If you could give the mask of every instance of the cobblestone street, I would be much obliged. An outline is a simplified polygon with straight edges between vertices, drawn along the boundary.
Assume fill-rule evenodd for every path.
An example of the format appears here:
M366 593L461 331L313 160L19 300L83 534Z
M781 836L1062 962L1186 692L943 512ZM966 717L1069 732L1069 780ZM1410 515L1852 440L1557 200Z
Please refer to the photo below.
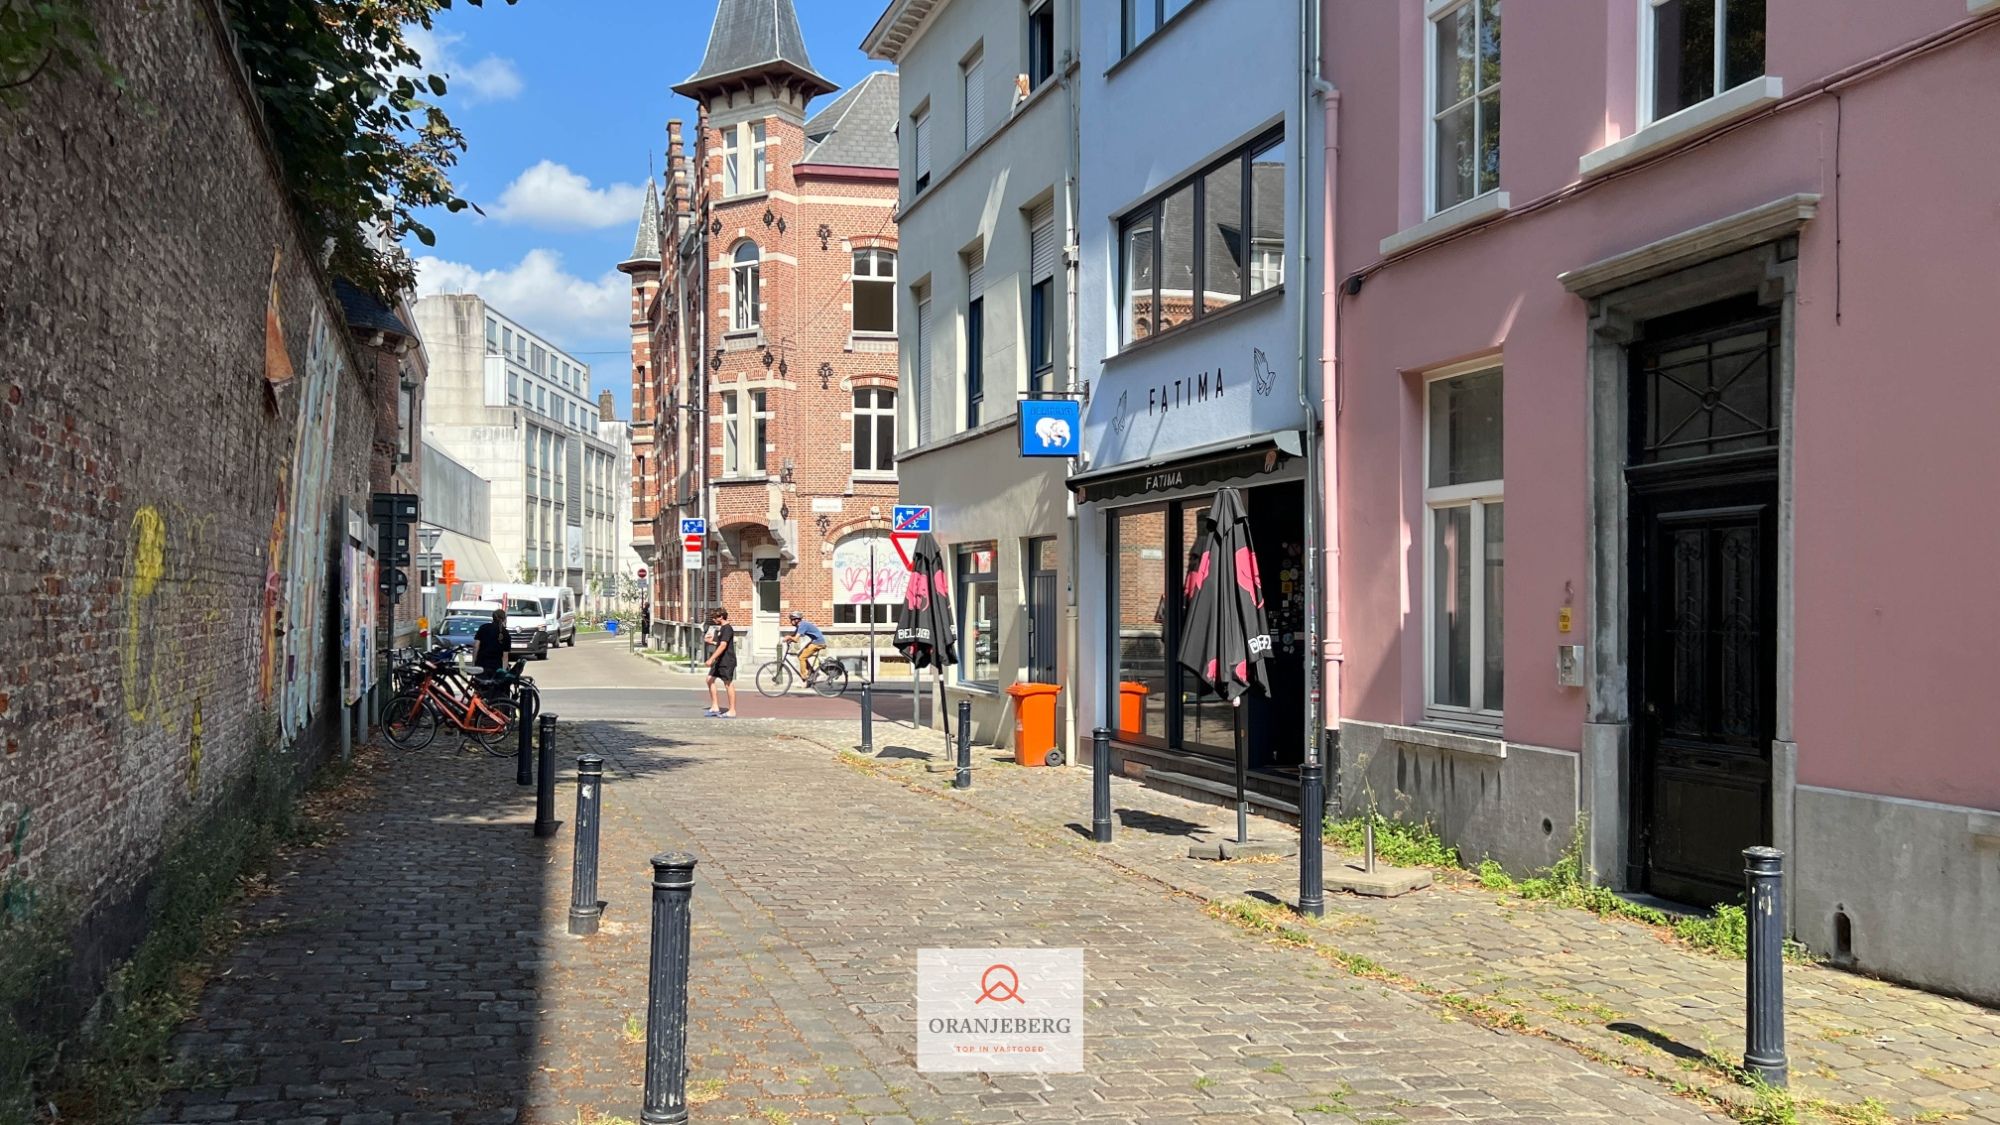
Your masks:
M244 939L178 1043L187 1082L151 1114L150 1121L495 1122L572 1122L639 1115L649 856L672 847L697 853L690 1089L696 1120L804 1121L1559 1120L1695 1121L1715 1119L1650 1082L1597 1066L1553 1042L1489 1030L1438 1007L1207 916L1198 901L957 806L866 775L776 723L690 720L631 723L588 719L565 727L562 760L589 749L607 757L602 934L588 940L565 936L569 841L531 838L532 797L505 762L442 750L376 761L344 836L295 857L275 894L250 906ZM923 946L1079 945L1088 952L1086 1073L1041 1077L926 1073L914 1069L915 960Z

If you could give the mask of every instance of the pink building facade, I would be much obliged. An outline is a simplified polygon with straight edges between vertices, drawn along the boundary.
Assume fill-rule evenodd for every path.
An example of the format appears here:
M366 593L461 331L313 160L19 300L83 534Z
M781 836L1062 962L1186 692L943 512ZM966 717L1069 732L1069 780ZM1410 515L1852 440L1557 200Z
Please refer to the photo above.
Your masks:
M1647 0L1503 5L1497 0L1325 4L1325 74L1338 92L1328 100L1327 495L1337 497L1328 637L1341 804L1431 820L1471 863L1489 855L1519 872L1552 863L1576 837L1604 882L1677 902L1727 902L1741 889L1741 848L1768 843L1787 852L1793 932L1815 950L1862 968L1990 1001L2000 992L2000 751L1988 715L2000 635L2000 524L1990 517L2000 390L1989 326L2000 301L2000 0L1815 3L1795 0Z

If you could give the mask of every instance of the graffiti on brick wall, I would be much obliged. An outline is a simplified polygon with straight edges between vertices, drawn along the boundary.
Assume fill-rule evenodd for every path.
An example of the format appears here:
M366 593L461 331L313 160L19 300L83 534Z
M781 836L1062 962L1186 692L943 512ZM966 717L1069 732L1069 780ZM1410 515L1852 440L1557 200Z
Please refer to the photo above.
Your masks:
M277 609L277 630L282 639L280 720L285 736L294 738L310 725L316 703L323 698L330 537L334 522L328 485L334 453L337 392L346 367L343 355L324 315L316 307L311 325L293 449L289 467L290 492L285 508L287 528L283 562L283 594Z
M214 515L195 515L181 508L143 505L135 511L128 525L123 572L124 627L118 639L121 700L127 721L135 727L155 726L171 732L181 731L183 722L196 722L201 701L214 687L219 652L210 647L220 643L222 591L212 573Z
M280 628L284 589L284 554L289 521L289 468L285 467L277 474L276 497L272 522L266 549L266 574L262 597L259 700L268 705L278 682L283 659Z
M885 533L855 535L839 544L833 552L834 595L837 605L901 605L909 576Z

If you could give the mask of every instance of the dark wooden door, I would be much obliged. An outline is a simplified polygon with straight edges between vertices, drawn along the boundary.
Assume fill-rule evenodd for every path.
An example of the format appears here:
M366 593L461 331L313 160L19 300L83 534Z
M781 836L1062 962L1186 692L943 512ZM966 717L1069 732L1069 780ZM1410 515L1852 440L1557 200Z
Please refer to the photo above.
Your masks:
M1781 341L1777 316L1746 296L1649 323L1633 354L1633 462L1626 472L1631 495L1632 693L1635 751L1631 882L1665 898L1704 905L1736 899L1743 893L1743 848L1770 842L1771 747L1776 721L1779 421L1774 373Z
M1774 684L1776 668L1776 483L1764 481L1666 490L1642 497L1639 527L1643 587L1639 604L1641 651L1636 730L1643 776L1641 856L1645 888L1663 897L1703 905L1735 899L1743 889L1742 849L1770 841L1770 749L1774 731Z

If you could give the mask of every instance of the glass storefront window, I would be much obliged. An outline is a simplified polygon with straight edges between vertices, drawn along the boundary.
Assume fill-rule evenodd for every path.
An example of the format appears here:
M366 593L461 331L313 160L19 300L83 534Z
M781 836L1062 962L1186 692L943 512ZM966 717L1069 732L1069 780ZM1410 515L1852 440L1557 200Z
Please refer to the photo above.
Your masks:
M1234 729L1237 709L1221 696L1210 692L1198 677L1183 671L1181 677L1182 746L1191 749L1203 749L1232 756L1235 750ZM1203 540L1203 523L1211 505L1205 502L1188 502L1181 507L1181 552L1191 566Z
M957 577L961 657L960 678L963 683L992 687L998 687L1000 656L1000 604L997 576L996 544L988 542L961 546L957 551Z
M1113 625L1112 667L1116 704L1114 728L1120 738L1164 745L1168 744L1167 709L1170 702L1168 628L1169 618L1179 616L1169 604L1169 529L1165 507L1121 510L1111 513Z

